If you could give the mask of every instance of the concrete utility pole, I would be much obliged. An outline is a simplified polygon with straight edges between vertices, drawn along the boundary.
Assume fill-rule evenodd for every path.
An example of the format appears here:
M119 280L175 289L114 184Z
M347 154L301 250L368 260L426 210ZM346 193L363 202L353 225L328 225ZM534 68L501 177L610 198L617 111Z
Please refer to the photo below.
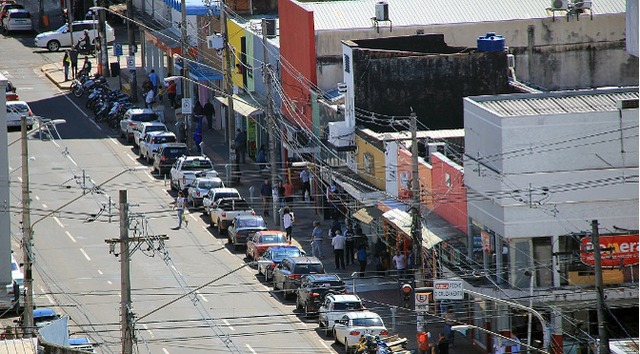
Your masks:
M271 77L269 60L268 56L267 41L266 35L267 31L267 21L263 17L262 22L262 31L263 53L264 58L263 71L264 76L267 100L267 117L269 128L269 147L271 178L272 187L276 189L277 183L277 165L275 156L276 156L275 134L276 128L275 119L273 115L271 88ZM280 225L280 219L278 211L278 205L274 202L272 205L272 209L273 221L275 225Z
M223 44L224 46L223 51L225 58L225 64L224 91L228 98L227 109L227 137L229 144L229 163L231 166L231 175L233 176L239 170L239 166L235 162L236 152L233 148L235 133L235 117L233 95L233 85L232 76L233 70L231 54L229 52L228 32L226 6L226 0L221 0L221 16L222 26Z
M189 76L189 67L190 63L187 59L189 58L189 45L187 31L186 2L186 0L181 0L181 52L183 64L182 94L184 99L190 99L190 94L189 83L187 79ZM190 115L183 113L182 114L184 120L186 135L186 139L188 151L192 152L194 151L193 130L193 126Z
M598 220L592 220L592 234L591 241L593 248L594 260L595 282L596 291L597 309L599 344L599 354L610 354L609 345L609 335L607 329L607 318L604 310L605 306L604 302L605 298L604 294L602 273L601 252L598 225Z
M418 156L417 123L417 115L412 111L411 114L411 139L412 143L411 147L412 159L412 192L413 196L412 215L412 236L414 244L414 256L415 278L415 287L422 286L424 282L422 254L422 228L421 205L419 177Z
M127 28L128 38L129 56L135 56L136 52L136 48L135 33L133 23L131 20L134 18L134 13L133 0L127 0L126 4L127 10ZM134 103L138 102L137 87L137 81L136 70L130 70L130 95L131 99Z
M33 309L33 295L32 290L33 286L32 265L33 260L32 253L32 228L30 214L30 191L29 180L27 126L26 116L21 116L21 136L22 158L22 195L23 213L22 217L23 235L23 265L25 280L24 278L25 303L22 320L23 332L26 337L31 337L34 328ZM19 294L14 294L15 298L19 300Z
M99 5L103 8L98 11L99 21L99 33L100 41L96 45L96 50L98 50L97 46L100 45L100 63L101 69L98 71L105 77L110 77L110 71L108 59L107 37L106 24L106 8L108 5L105 0L101 0Z

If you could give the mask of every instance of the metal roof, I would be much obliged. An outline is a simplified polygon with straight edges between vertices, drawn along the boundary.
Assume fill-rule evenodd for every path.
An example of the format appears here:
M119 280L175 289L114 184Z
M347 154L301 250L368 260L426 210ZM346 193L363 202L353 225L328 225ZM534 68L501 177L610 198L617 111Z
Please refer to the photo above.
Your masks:
M494 0L458 0L436 1L412 0L387 0L389 7L389 17L393 22L393 27L479 22L488 22L517 20L537 18L549 18L552 14L547 9L550 5L550 0L505 0L498 2ZM296 2L301 6L314 12L315 31L360 28L370 28L375 14L375 4L380 0L341 0L318 2ZM626 9L625 0L598 0L593 3L593 14L618 13L624 13Z
M472 97L468 99L500 116L504 117L559 114L592 112L617 111L617 101L629 99L638 99L639 95L637 87L628 89L623 89L572 91L566 91L537 94L524 94L489 96Z

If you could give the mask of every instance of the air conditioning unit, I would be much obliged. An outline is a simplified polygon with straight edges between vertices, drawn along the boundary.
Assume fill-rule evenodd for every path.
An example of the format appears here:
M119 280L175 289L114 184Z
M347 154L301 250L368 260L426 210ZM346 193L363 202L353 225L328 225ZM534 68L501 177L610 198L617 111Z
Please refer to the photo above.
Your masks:
M568 0L551 0L551 6L552 10L568 10Z
M585 0L574 0L573 7L578 10L591 9L592 3L591 1Z
M220 34L215 34L206 37L207 45L209 49L212 49L219 50L224 48L224 44L222 35Z
M385 1L380 1L375 4L375 20L378 21L389 21L389 6L387 2Z

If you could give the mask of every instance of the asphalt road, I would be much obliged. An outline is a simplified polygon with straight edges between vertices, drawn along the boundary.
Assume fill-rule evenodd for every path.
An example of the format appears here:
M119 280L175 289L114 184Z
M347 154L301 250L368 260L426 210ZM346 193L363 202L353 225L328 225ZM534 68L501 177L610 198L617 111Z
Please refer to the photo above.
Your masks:
M52 306L71 317L70 330L72 334L86 335L98 344L97 353L119 353L121 348L119 326L120 258L110 254L105 239L119 236L118 190L127 189L132 217L132 234L168 235L170 239L163 246L158 243L140 245L132 254L131 270L133 310L138 318L159 310L137 322L137 351L152 353L206 353L229 352L227 345L234 346L244 353L334 353L334 341L318 335L315 323L298 317L291 302L284 302L256 277L256 270L246 267L231 274L227 273L245 264L242 255L227 247L224 239L209 229L199 213L187 215L188 227L175 231L170 229L178 223L170 204L174 197L165 182L150 173L150 169L124 173L104 185L98 194L82 187L106 181L130 167L143 166L130 146L125 146L107 126L95 124L84 107L84 99L78 99L58 90L39 70L43 64L62 60L63 52L51 53L33 47L33 34L18 34L10 37L0 36L0 71L14 83L22 100L27 101L36 115L67 120L57 128L62 139L40 140L36 134L29 139L31 205L34 236L36 306ZM21 210L20 143L9 146L13 247L19 253ZM218 278L222 278L200 290L195 300L186 297L168 306L163 306L194 288ZM83 197L50 216L43 216L84 193ZM19 132L10 132L9 143L19 139ZM109 196L113 205L111 222L109 222Z

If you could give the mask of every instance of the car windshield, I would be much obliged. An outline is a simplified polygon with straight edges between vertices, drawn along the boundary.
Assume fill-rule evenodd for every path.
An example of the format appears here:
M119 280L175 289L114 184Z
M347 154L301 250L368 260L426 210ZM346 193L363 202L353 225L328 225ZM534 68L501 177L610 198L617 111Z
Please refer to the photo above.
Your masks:
M249 218L247 219L237 219L237 227L240 228L255 228L266 227L266 225L263 219L259 218Z
M278 262L282 261L284 258L289 257L300 257L301 255L300 251L296 249L292 249L290 250L274 252L272 256L272 260Z
M62 26L55 31L56 32L62 33L62 32L66 31L67 27L66 23L65 25Z
M357 318L352 320L353 326L361 326L366 327L379 326L383 326L383 321L379 318Z
M7 111L7 113L27 113L29 110L28 106L24 104L9 104L11 105L6 105Z
M162 126L147 126L145 130L146 132L161 131L166 131L166 127Z
M158 120L158 115L155 113L142 113L138 114L134 114L130 116L131 121L144 122L149 122L153 121Z
M182 165L182 169L183 171L190 170L196 170L207 169L214 168L209 160L186 160Z
M219 203L218 207L223 210L227 211L236 210L244 210L249 209L249 206L247 202L243 200L224 200ZM238 227L252 227L250 226L238 225L240 226Z
M337 290L343 290L345 286L344 282L340 281L329 281L331 280L324 281L320 280L313 283L312 286L315 289Z
M200 181L197 186L198 189L205 189L207 190L212 188L216 188L220 187L222 183L220 179L220 181L212 181L208 180L206 181Z
M185 148L167 148L169 149L164 149L164 155L168 157L176 157L181 156L187 153L187 149Z
M324 273L324 270L322 264L296 264L293 273L298 274L309 274L314 273L318 274L320 273Z
M347 311L354 310L358 310L363 308L362 304L359 302L336 302L338 303L334 303L334 310L343 310Z
M280 234L275 234L273 235L264 235L260 237L260 242L263 243L285 243L287 242L284 235Z
M176 142L176 137L174 136L169 135L165 136L161 136L155 137L153 139L153 143L158 144L167 143Z
M56 315L53 315L49 316L45 316L33 318L35 323L42 322L54 321L58 319L58 316Z

